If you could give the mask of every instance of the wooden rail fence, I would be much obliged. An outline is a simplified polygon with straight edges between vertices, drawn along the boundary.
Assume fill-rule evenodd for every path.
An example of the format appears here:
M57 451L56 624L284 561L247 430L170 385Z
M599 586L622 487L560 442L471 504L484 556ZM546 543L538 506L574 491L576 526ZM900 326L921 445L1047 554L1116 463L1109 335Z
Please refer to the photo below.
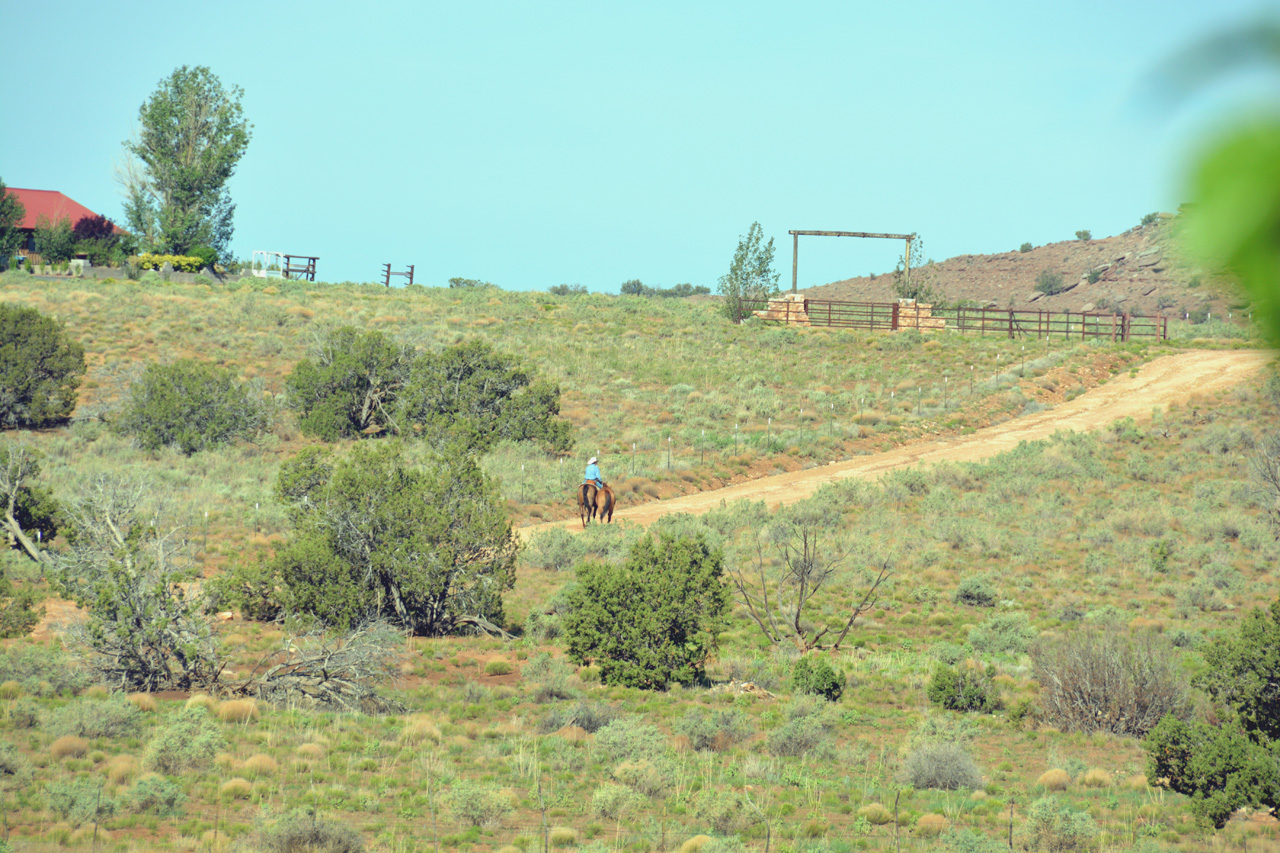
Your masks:
M768 319L788 324L894 331L913 329L999 335L1015 338L1043 338L1055 336L1084 339L1104 339L1123 342L1138 338L1166 339L1168 335L1168 318L1158 315L980 308L932 308L903 303L851 302L813 299L778 298L774 299L739 299L737 313L740 320L758 314Z

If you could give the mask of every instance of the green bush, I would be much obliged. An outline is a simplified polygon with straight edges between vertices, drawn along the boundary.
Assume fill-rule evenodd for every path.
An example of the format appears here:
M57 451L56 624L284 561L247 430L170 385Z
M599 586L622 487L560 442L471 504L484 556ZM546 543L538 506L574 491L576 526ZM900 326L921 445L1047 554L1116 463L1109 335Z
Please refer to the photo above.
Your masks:
M543 733L553 732L570 725L580 727L589 733L595 733L618 719L618 712L610 706L602 703L581 700L572 705L565 705L552 709L542 720L539 727Z
M260 393L239 382L230 369L189 359L184 359L167 365L151 363L130 389L128 398L115 425L120 432L133 437L141 448L151 450L172 445L187 455L241 438L253 438L267 426L268 414Z
M189 249L189 256L196 258L199 262L199 271L208 268L212 269L217 262L218 258L217 250L212 247L205 245L199 245Z
M786 710L786 718L783 724L769 734L766 740L766 747L770 754L780 757L795 757L824 752L829 748L829 740L834 731L834 724L824 701L811 696L800 696L792 699Z
M796 661L792 675L793 690L798 693L819 695L831 702L838 702L844 690L845 680L842 672L837 669L833 669L826 657L818 657L815 663L813 656L803 656Z
M1067 853L1093 849L1099 830L1093 818L1086 812L1072 810L1068 804L1060 802L1054 797L1044 797L1034 802L1029 809L1025 829L1028 850L1049 850L1055 853Z
M663 537L656 540L649 536L637 541L622 566L588 564L579 569L577 586L570 595L570 612L564 620L568 657L581 664L593 662L600 667L603 683L661 690L671 683L690 684L702 678L707 659L716 648L728 614L730 593L724 581L721 554L710 549L702 539Z
M1075 231L1075 235L1078 240L1085 241L1090 241L1092 238L1091 231L1087 229Z
M243 618L258 621L271 622L282 614L283 609L279 594L280 578L274 563L268 562L236 562L220 575L205 582L205 589L210 605L217 608L238 611Z
M82 698L67 704L52 713L46 728L53 736L74 735L86 738L119 738L140 736L142 728L142 712L122 695L114 694L99 700Z
M675 732L688 738L691 746L698 750L724 751L750 738L754 732L754 727L749 717L738 708L719 708L708 713L705 708L690 708L677 722L674 727Z
M172 816L180 814L187 797L178 786L167 778L155 776L145 776L136 782L125 797L125 805L132 812L150 814L161 816Z
M351 827L321 818L310 808L293 811L260 833L259 846L267 853L302 853L307 850L316 853L360 853L364 848L364 841L359 832Z
M1031 625L1026 613L1008 613L994 616L982 624L970 630L968 638L969 644L977 651L986 655L1016 658L1026 652L1031 641L1039 634Z
M992 680L992 674L979 668L961 665L957 670L943 665L936 670L927 688L928 699L948 710L986 712L994 712L1001 707L1000 695Z
M514 809L510 798L491 788L468 781L460 781L453 784L443 797L445 807L460 821L468 826L483 827L497 824Z
M942 742L926 742L915 748L903 762L903 779L918 789L939 789L944 790L975 789L982 786L981 773L967 750L959 744Z
M23 790L30 784L33 777L33 770L31 764L15 746L7 742L0 741L0 792L15 792Z
M74 663L62 649L55 646L33 645L17 645L0 652L0 682L13 680L21 683L26 692L36 696L53 695L73 695L88 687L91 682L89 673Z
M227 743L217 723L209 715L204 706L196 705L181 710L172 721L157 733L148 744L145 759L147 765L165 774L176 775L188 770L202 770L208 768L217 754L226 750Z
M1024 242L1019 248L1019 253L1028 253L1032 251L1034 246L1029 242Z
M633 718L616 719L596 731L596 747L601 750L607 759L617 762L625 762L658 757L665 753L669 748L666 738L657 727Z
M71 258L74 253L75 237L71 221L67 216L52 222L45 214L37 217L34 233L35 253L41 256L43 264L58 264Z
M1062 274L1048 270L1042 270L1036 278L1035 290L1048 295L1054 295L1063 291L1064 283Z
M63 325L31 308L0 304L0 428L40 428L64 422L75 408L78 388L86 370L83 347L68 338Z
M592 814L612 820L619 820L625 814L633 811L644 804L642 797L631 788L611 783L605 783L598 788L592 796L591 805Z
M91 822L102 821L116 813L117 803L103 791L103 782L96 780L82 777L66 781L51 781L45 785L45 797L48 808L60 818L75 827Z
M980 576L971 575L962 579L955 592L953 598L955 603L971 606L990 607L996 603L997 594L986 579Z
M1159 215L1155 211L1144 215L1141 219L1140 225L1147 226L1157 222Z

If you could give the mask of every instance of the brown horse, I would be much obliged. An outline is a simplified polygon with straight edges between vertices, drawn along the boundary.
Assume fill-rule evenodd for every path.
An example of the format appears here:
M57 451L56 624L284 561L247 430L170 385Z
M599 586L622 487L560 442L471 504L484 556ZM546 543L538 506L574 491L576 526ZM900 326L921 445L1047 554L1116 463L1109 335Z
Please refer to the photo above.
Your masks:
M607 484L602 488L597 488L592 482L585 482L579 486L577 494L581 519L584 529L591 520L603 519L607 523L611 523L615 502L614 494Z

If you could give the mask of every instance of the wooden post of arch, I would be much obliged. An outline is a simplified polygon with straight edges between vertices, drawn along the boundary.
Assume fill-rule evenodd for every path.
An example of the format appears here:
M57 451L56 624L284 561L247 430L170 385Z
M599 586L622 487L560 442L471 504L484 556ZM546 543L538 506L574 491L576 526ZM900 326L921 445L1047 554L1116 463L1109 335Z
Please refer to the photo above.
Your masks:
M798 268L798 236L807 236L851 237L870 238L899 239L904 240L906 245L905 264L905 273L908 283L910 271L910 254L912 242L918 236L914 233L910 234L898 234L871 232L832 231L818 230L790 230L789 234L793 235L793 252L792 283L791 292L797 292Z

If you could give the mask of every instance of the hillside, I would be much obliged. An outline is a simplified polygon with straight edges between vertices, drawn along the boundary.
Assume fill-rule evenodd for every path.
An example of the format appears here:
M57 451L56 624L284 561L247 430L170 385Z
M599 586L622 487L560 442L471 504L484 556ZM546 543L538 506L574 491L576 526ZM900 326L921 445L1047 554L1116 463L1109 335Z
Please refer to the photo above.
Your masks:
M988 255L961 255L913 269L912 276L944 295L947 302L965 301L989 307L1064 311L1099 310L1147 314L1163 313L1174 318L1200 312L1223 313L1248 309L1243 298L1234 296L1224 284L1186 258L1179 244L1179 221L1166 215L1150 224L1137 226L1112 237L1051 243L1023 252L1017 250ZM890 301L896 298L893 274L849 278L803 290L810 298L855 301ZM1061 275L1065 290L1053 296L1036 292L1036 279L1044 270Z
M0 651L0 758L29 784L0 790L7 828L18 850L88 849L95 841L111 850L287 850L266 833L292 811L305 827L383 851L711 853L990 850L1009 836L1030 850L1064 840L1034 836L1036 808L1067 809L1095 851L1280 850L1280 830L1269 814L1244 814L1217 833L1197 824L1189 799L1152 785L1140 740L1130 734L1073 729L1048 713L1032 645L1106 633L1157 638L1181 680L1204 667L1203 646L1250 608L1274 602L1279 549L1249 461L1280 422L1280 393L1253 370L1264 360L1234 325L1175 323L1175 340L1124 344L786 328L726 322L714 302L247 281L228 285L0 278L0 300L54 314L86 348L90 367L73 423L3 436L43 451L41 485L72 502L104 474L150 483L147 507L185 527L197 573L206 580L265 561L296 534L274 488L282 463L319 442L300 434L283 382L326 324L378 329L422 349L477 338L520 357L559 386L579 443L568 459L525 444L504 444L483 458L517 524L564 518L582 457L599 451L628 508L648 515L585 531L531 530L501 622L514 637L397 637L387 696L406 710L386 717L173 692L122 697L75 666L72 607L52 597L37 640L7 640ZM795 624L809 630L840 626L857 602L868 565L891 563L894 574L839 647L810 652L840 669L844 695L834 704L803 695L792 678L799 649L767 638L737 598L705 679L664 691L601 684L601 669L566 658L566 595L582 562L618 563L647 532L701 537L722 556L727 575L774 577L793 522L819 518L822 549L835 573ZM192 356L226 365L276 403L269 431L257 439L185 456L173 449L142 450L110 426L116 408L143 364ZM919 457L944 444L971 446L974 456L827 483L787 512L718 499L713 507L659 501L736 484L739 496L769 500L770 475L794 481ZM210 617L232 680L294 643L299 625L224 611ZM188 706L208 708L218 747L181 769L152 774L158 742L182 745L171 733ZM983 674L994 701L981 714L942 710L927 689L944 665ZM1117 404L1076 432L1047 433L1055 419L1089 407L1093 393ZM10 579L48 591L38 569L11 552L3 564ZM1214 370L1214 381L1180 388L1170 362ZM111 808L97 828L83 813L101 797ZM961 762L929 752L940 739L959 749ZM1164 390L1144 397L1154 373Z

